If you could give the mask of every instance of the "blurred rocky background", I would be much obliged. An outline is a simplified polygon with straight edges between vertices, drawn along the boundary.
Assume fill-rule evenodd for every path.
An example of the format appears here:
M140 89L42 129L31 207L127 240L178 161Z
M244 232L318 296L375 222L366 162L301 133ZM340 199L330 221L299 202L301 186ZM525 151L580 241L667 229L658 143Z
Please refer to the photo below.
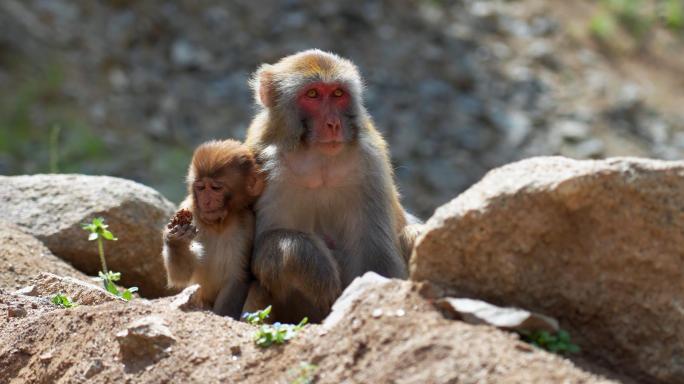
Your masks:
M287 54L313 47L336 52L356 62L367 80L366 105L390 143L394 164L406 205L423 217L483 176L490 168L529 156L559 154L581 159L631 155L681 160L684 148L684 0L565 0L475 1L469 0L343 1L290 0L269 2L248 0L156 1L112 0L0 0L0 174L70 172L119 176L146 183L178 203L184 193L183 178L193 147L206 139L232 137L242 139L255 108L247 80L260 62L272 62Z

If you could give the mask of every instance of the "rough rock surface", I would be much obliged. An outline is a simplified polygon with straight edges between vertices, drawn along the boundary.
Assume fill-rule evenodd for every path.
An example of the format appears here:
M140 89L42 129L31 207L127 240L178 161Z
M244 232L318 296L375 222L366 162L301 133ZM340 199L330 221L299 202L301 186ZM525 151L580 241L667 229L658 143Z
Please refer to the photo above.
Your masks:
M483 301L465 298L455 298L447 297L436 301L435 304L453 318L461 320L470 324L485 324L494 326L498 328L515 331L524 331L531 332L536 331L559 332L559 325L557 320L547 316L517 308L511 307L499 307Z
M0 220L0 288L11 290L19 289L27 285L32 277L42 272L49 272L64 276L68 276L84 280L88 280L88 277L54 255L37 239L21 230L18 226Z
M40 302L36 298L0 292L0 382L76 382L88 379L99 382L137 382L146 383L173 382L290 383L296 379L314 379L318 383L368 382L425 383L610 383L614 382L578 368L573 362L534 348L518 340L517 336L484 326L475 326L446 319L426 300L418 294L415 283L394 280L370 287L360 295L340 322L328 331L317 325L308 326L286 345L264 349L255 346L251 338L256 327L206 312L187 312L171 308L172 297L151 301L137 299L127 303L113 302L95 306L82 305L66 310ZM24 317L9 317L7 308L11 305L24 307ZM132 351L126 341L132 333L143 346ZM130 363L137 359L146 363L132 370Z
M373 287L383 286L391 280L374 272L366 272L365 274L354 279L345 289L342 294L335 302L332 307L331 312L324 320L323 327L329 329L334 327L347 317L349 312L353 310L354 306L359 300L363 294Z
M65 295L74 303L80 305L95 305L113 301L119 301L123 300L107 292L101 286L97 285L92 281L87 283L67 277L63 277L48 273L42 273L30 281L29 285L15 292L25 295L30 296L50 298L56 294L60 293Z
M633 374L641 374L647 379L676 383L684 376L684 211L684 163L620 158L602 161L577 161L561 158L536 158L508 165L492 171L479 183L437 211L427 224L427 231L419 240L411 260L411 279L435 281L451 294L478 298L504 305L515 305L559 318L562 327L569 328L587 352Z
M200 293L200 285L194 284L187 287L173 297L173 300L169 304L170 308L177 309L184 311L201 310L212 310L207 304L203 302Z
M106 241L104 246L109 269L122 273L121 284L127 286L139 286L141 296L154 297L166 294L166 277L161 255L162 245L160 231L166 221L174 212L174 206L156 191L131 181L105 176L59 175L36 175L30 176L0 177L0 206L5 219L14 223L43 242L54 254L71 263L78 269L94 276L101 269L96 242L89 242L87 234L80 225L100 216L105 218L110 230L118 237L118 241Z
M119 345L120 357L125 366L126 372L136 372L141 370L148 366L157 362L163 358L168 357L172 346L176 343L176 339L173 335L165 322L161 317L155 316L149 316L135 320L123 330L116 334L116 339Z

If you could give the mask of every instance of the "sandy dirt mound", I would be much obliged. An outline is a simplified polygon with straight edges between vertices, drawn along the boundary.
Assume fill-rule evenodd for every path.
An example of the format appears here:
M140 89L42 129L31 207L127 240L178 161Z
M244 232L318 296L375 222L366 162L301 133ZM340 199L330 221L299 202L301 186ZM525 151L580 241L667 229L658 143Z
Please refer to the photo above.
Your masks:
M89 380L100 382L199 382L290 383L297 379L313 379L318 383L550 383L607 383L612 382L584 371L570 361L534 348L518 340L515 335L484 326L475 326L445 319L430 303L416 292L417 283L393 280L387 283L371 287L347 308L347 313L330 329L317 325L308 326L287 345L262 349L252 342L253 326L204 312L179 310L172 304L174 297L150 301L140 299L127 303L113 302L95 306L82 305L68 310L52 306L43 299L0 292L0 382L78 382ZM8 310L10 306L25 308L20 313Z
M0 287L9 290L15 290L27 286L32 276L42 272L49 272L64 276L68 276L84 280L88 280L88 277L54 255L38 240L32 236L23 232L18 226L0 220Z

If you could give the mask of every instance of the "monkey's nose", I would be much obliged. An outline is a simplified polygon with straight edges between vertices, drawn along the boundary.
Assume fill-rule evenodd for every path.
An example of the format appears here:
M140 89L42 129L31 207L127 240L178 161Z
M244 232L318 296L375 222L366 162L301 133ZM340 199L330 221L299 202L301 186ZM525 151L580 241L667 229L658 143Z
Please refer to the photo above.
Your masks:
M340 131L341 127L341 125L339 121L328 121L326 124L327 128L334 134L336 134Z

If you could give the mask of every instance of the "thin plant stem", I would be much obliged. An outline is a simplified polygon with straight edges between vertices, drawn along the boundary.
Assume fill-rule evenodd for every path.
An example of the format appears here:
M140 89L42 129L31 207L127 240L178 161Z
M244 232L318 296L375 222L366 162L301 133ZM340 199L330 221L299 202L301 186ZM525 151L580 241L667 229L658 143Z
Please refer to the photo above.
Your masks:
M103 245L102 239L99 237L97 238L99 254L104 274L107 275L108 273L107 267L104 254Z

